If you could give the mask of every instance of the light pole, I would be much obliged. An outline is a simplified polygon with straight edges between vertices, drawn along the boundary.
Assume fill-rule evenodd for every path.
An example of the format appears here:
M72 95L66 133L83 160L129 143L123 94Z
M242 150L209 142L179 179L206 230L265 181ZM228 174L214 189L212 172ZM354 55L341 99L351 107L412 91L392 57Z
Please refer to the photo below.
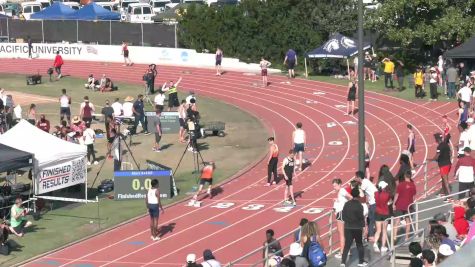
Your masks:
M365 172L365 121L364 88L364 83L363 64L364 60L363 55L363 19L364 9L363 0L358 0L358 71L357 69L358 75L358 160L359 166L358 170Z

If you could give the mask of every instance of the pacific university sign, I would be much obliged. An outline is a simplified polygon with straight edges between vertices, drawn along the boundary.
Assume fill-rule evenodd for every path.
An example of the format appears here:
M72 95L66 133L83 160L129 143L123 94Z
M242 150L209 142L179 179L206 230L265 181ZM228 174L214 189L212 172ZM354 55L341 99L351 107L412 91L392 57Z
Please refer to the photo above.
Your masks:
M57 46L43 45L39 44L32 47L32 54L49 54L54 55L58 52L63 55L81 55L83 47L75 46ZM28 46L23 44L5 44L0 47L0 54L23 54L28 55Z

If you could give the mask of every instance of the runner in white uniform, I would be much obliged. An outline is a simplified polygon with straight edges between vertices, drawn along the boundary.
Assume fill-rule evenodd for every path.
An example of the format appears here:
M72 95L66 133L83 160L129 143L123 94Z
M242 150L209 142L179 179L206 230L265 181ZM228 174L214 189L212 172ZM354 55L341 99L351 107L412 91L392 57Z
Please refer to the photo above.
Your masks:
M157 179L153 179L151 182L151 187L148 191L146 197L146 204L150 215L151 221L150 225L151 235L151 239L157 241L161 238L157 235L159 234L158 228L159 210L160 208L163 214L164 210L161 204L160 197L159 183Z
M303 153L305 149L306 137L305 131L302 128L302 124L303 123L299 122L296 124L296 128L294 131L292 135L292 140L294 144L294 151L298 156L298 161L300 161L296 164L299 166L298 170L302 172L303 157Z
M69 97L66 93L66 89L62 89L62 94L59 99L60 105L60 124L62 120L63 122L64 117L66 116L68 124L70 123L71 115L70 104L71 106L71 97Z

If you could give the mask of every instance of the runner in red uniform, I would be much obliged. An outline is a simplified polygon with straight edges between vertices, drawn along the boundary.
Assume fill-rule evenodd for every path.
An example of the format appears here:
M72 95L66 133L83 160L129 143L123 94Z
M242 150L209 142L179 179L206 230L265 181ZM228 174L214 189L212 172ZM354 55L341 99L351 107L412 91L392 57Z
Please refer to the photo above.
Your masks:
M129 53L128 46L127 42L123 41L122 46L122 54L124 58L124 65L122 66L132 66L133 64L130 59L129 57Z
M214 162L210 161L211 162L205 162L204 165L205 165L203 169L202 170L199 184L199 188L197 192L194 196L193 199L196 201L202 190L205 184L208 183L209 186L207 192L207 193L211 199L212 195L211 193L212 188L213 178L213 173L216 167L215 166Z
M268 85L267 73L267 69L271 64L270 62L264 59L264 57L262 57L259 65L261 69L262 82L264 87L267 87Z

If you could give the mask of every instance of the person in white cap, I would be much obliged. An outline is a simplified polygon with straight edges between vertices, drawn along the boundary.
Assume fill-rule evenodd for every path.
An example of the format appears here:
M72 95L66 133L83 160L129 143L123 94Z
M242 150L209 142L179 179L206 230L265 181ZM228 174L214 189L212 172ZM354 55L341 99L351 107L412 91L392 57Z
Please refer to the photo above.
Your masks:
M376 222L376 232L374 238L374 242L373 247L376 252L380 252L384 253L389 249L384 245L387 241L387 223L386 219L390 217L389 206L389 202L391 199L391 195L388 189L388 184L384 181L380 181L378 184L378 191L376 192L374 197L376 202L376 216L375 214ZM381 249L378 248L378 243L381 236Z
M183 267L202 267L202 265L201 264L197 264L196 261L196 255L192 253L190 254L188 254L186 258L186 265Z
M445 244L440 245L438 252L437 263L437 264L441 264L445 259L454 254L454 253L451 249L449 245Z
M297 242L290 244L289 257L295 264L295 267L309 267L309 263L307 259L306 258L301 256L303 249L300 244L300 243Z

